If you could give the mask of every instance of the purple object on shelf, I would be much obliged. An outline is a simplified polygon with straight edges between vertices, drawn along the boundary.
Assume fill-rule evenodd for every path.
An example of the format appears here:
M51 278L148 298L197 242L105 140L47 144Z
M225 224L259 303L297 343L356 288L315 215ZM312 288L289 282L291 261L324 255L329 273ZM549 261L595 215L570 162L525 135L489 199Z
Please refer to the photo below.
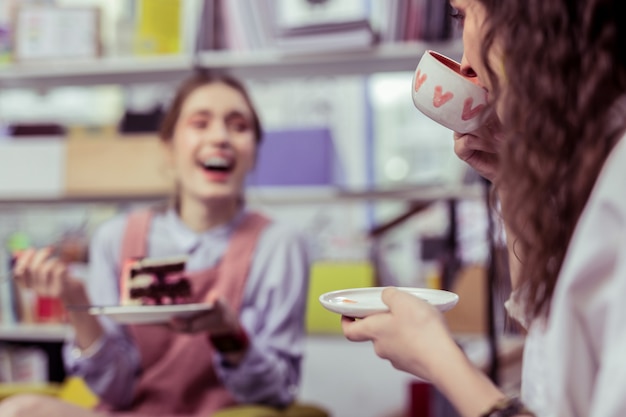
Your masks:
M260 147L258 160L255 170L249 175L247 184L252 187L257 186L320 186L335 185L337 181L337 159L330 131L326 128L301 128L266 132Z

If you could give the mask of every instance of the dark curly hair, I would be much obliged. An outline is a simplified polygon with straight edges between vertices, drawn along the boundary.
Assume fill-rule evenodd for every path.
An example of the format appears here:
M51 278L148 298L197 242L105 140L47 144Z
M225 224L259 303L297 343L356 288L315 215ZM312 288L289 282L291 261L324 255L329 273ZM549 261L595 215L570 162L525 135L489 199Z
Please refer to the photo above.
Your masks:
M490 51L501 47L506 86L498 85L493 67L489 69L501 120L506 129L500 172L495 182L498 188L506 191L506 202L503 206L503 215L517 239L513 249L522 262L520 280L528 317L548 316L550 303L569 242L605 160L624 131L625 121L610 111L616 100L626 92L626 2L620 0L479 0L487 11L486 34L482 52L483 63L488 66Z

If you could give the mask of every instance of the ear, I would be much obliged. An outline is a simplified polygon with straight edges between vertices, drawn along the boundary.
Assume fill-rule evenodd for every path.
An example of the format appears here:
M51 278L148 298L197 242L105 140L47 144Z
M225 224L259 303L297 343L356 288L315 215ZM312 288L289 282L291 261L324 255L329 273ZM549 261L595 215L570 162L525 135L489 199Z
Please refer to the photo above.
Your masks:
M172 169L174 165L174 160L173 143L172 139L166 140L168 141L163 140L159 140L160 146L163 156L164 163L167 169Z

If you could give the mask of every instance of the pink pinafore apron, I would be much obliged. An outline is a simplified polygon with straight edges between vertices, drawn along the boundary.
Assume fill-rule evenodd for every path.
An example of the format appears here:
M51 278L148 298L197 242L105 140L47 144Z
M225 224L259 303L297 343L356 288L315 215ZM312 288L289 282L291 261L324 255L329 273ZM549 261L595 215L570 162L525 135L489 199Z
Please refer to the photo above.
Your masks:
M135 390L130 411L114 414L133 416L167 416L180 415L208 417L221 408L235 404L233 397L219 382L212 365L213 351L205 333L191 335L176 333L162 326L146 325L129 326L140 353L142 368ZM216 267L185 274L192 283L192 302L202 302L210 290L214 290L227 301L234 311L239 313L244 289L257 243L262 231L269 223L268 219L258 214L249 213L236 228L224 255ZM147 241L152 215L151 210L132 212L129 216L122 246L122 261L133 258L147 256Z

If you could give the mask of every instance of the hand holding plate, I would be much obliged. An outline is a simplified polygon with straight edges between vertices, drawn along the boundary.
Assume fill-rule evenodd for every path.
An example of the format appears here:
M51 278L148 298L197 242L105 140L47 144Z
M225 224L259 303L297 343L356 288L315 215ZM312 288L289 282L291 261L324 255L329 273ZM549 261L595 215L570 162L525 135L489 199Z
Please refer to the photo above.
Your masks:
M383 301L388 307L390 311L371 315L359 320L342 318L342 326L344 334L350 341L372 341L376 354L382 358L389 360L395 368L405 371L426 379L430 380L435 376L439 366L445 363L449 358L449 353L459 350L448 331L441 314L435 307L417 297L395 288L386 288L382 294Z
M207 302L212 303L213 308L188 317L175 317L169 322L172 329L179 332L188 333L208 332L211 333L228 333L239 329L239 324L237 316L230 306L222 299L217 297L214 293L207 297Z

